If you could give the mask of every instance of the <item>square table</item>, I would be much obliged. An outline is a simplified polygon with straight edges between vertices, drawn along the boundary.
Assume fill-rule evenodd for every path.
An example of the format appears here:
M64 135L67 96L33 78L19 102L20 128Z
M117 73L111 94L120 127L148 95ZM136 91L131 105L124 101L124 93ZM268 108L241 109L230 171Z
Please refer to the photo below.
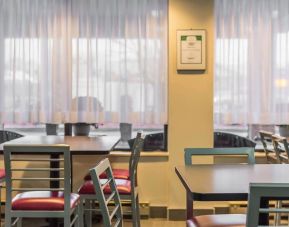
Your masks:
M186 197L187 219L193 218L193 201L245 201L248 199L249 187L249 183L289 183L289 165L281 164L257 164L253 165L241 164L237 164L233 165L203 165L177 166L175 169L176 173L181 181L186 190ZM264 214L260 214L260 224L266 224L268 221L268 215ZM268 206L268 200L264 200L261 206L264 207Z
M23 145L27 144L32 145L49 145L66 144L70 146L71 161L72 163L72 155L108 155L110 152L118 142L120 138L116 136L90 136L92 137L84 136L25 136L23 137L0 144L0 153L3 153L3 146L7 144L19 145ZM53 170L50 174L50 178L59 178L59 173ZM59 162L50 162L50 168L59 168ZM59 186L53 181L51 181L51 187L56 188ZM57 159L59 158L57 154L51 155L51 159ZM73 172L72 165L71 166L71 171ZM70 183L73 185L73 182ZM71 180L73 180L73 176Z

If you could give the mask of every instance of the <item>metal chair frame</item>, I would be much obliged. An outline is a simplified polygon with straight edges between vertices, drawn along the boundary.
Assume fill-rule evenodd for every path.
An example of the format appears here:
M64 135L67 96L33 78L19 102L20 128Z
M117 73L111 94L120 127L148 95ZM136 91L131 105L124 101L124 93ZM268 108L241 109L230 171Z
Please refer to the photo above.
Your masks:
M113 226L118 227L122 227L123 225L122 209L121 205L120 198L112 172L112 170L108 158L106 158L99 163L96 167L90 169L90 172L95 190L95 196L99 204L101 213L103 218L103 223L105 227L109 227ZM108 184L112 192L109 195L104 193L104 188L108 186ZM100 175L105 172L107 176L107 180L103 184L103 179L100 179ZM108 205L113 200L114 209L110 213ZM112 220L115 218L115 224Z
M200 155L198 156L207 155L247 155L248 160L248 164L255 164L254 148L250 147L243 147L239 148L186 148L184 149L185 153L184 152L185 165L192 165L192 156L195 155Z
M16 223L18 227L22 225L22 218L38 218L42 217L49 218L64 218L64 227L74 226L72 225L79 226L79 208L78 204L75 208L70 208L71 184L71 170L69 146L67 145L57 145L53 146L41 145L4 145L4 155L6 174L6 195L5 218L5 226L9 227ZM15 191L19 192L36 191L63 191L64 195L64 211L52 211L42 210L38 211L32 210L12 210L12 193ZM39 167L41 168L14 168L14 163L25 161L36 163L39 162L58 162L63 163L63 169L62 167L55 169ZM36 188L33 183L33 187L25 188L20 187L16 188L13 183L18 181L33 182L46 182L57 181L63 184L63 187L59 186L58 188L42 187ZM63 177L57 178L45 178L37 176L37 173L43 173L51 171L58 171L62 173ZM57 159L47 158L37 158L33 159L24 157L25 154L34 155L44 155L58 154L64 157ZM26 178L15 178L13 175L14 172L33 173L32 177ZM23 156L20 158L14 156L14 154ZM74 215L73 219L71 220L72 215ZM13 218L17 218L12 222Z
M2 130L0 130L0 143L2 143L15 139L22 137L24 136L20 134L12 131ZM0 222L1 224L2 216L2 189L5 182L5 178L1 178L3 179L0 179Z
M285 198L289 198L289 183L250 183L250 189L248 206L247 219L246 226L251 227L255 226L259 226L259 214L263 213L267 214L272 213L278 214L285 213L289 213L289 209L287 208L260 208L261 199L265 197L270 199L271 200L277 200L281 197Z
M133 222L133 227L140 227L140 219L139 202L139 198L137 182L137 168L140 157L140 154L143 146L144 140L141 135L141 133L138 133L133 145L132 152L129 162L129 175L130 175L129 179L131 182L131 193L126 195L120 194L120 199L123 200L127 200L131 201L132 216ZM85 203L85 209L84 207L85 215L85 221L88 227L92 226L91 209L92 211L92 202L96 200L96 196L94 195L90 195L80 194L81 201L81 206Z
M254 148L250 147L242 147L240 148L185 148L184 151L184 157L185 165L193 165L192 160L192 156L197 155L195 156L211 155L209 156L222 155L246 155L247 157L248 164L255 164Z

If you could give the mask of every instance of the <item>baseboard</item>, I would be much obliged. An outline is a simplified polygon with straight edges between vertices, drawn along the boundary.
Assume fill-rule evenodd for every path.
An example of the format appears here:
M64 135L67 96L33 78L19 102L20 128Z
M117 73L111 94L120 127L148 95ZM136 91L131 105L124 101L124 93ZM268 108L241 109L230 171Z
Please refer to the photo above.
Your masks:
M161 218L166 219L167 217L167 207L165 206L150 206L149 210L150 218Z
M217 207L205 207L194 209L194 215L197 216L203 215L218 214L224 214L229 213L229 207L227 206L219 206ZM186 209L168 209L168 219L174 221L186 220Z
M168 209L168 219L174 221L186 220L186 210L184 209Z

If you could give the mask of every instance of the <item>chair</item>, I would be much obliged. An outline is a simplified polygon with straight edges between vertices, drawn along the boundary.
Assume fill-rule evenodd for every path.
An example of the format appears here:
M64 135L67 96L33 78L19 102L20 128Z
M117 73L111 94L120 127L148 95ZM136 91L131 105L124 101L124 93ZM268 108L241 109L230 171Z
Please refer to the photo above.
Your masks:
M0 130L0 143L2 143L15 139L22 137L24 136L15 132L4 130ZM2 197L1 194L1 190L5 181L5 169L0 169L0 224L1 222L2 213L1 208L1 201Z
M109 160L106 158L99 163L95 168L90 169L90 173L94 187L95 191L95 196L99 204L100 209L103 219L104 227L109 227L113 226L117 227L119 226L123 226L123 222L122 211L121 205L120 198L110 165ZM109 210L109 205L112 200L113 202L113 209L111 213ZM107 179L100 179L100 175L104 173L107 177ZM81 214L79 215L82 217L84 216ZM114 219L117 219L113 222L113 221Z
M135 140L129 165L129 179L115 179L116 184L121 200L130 200L131 204L133 223L133 227L140 227L139 200L138 194L137 177L137 168L141 150L142 150L144 140L139 132ZM93 201L96 199L95 195L95 191L93 186L93 182L90 180L85 182L80 188L78 192L80 193L81 204L85 203L85 209L91 210L91 205L89 201ZM85 212L86 225L91 226L91 212Z
M22 218L63 218L65 227L79 225L78 213L79 195L71 192L71 171L69 145L63 145L52 146L45 145L4 145L4 155L6 174L6 195L5 218L5 226L9 227L17 222L17 226L21 226ZM48 166L50 162L59 162L60 168L54 169L43 167L43 162L47 163ZM51 172L60 172L60 178L51 178L46 176ZM62 155L64 157L55 159L43 157L41 155L53 155ZM59 182L59 186L56 188L49 187L51 181ZM20 166L23 161L29 161L29 166ZM12 200L12 195L17 192L16 196Z
M261 199L266 198L272 200L278 200L280 197L287 198L289 197L289 183L250 183L250 191L248 200L248 204L247 217L244 223L244 217L239 216L231 213L229 222L232 224L223 224L225 216L223 215L204 215L201 219L197 220L195 217L191 220L187 220L187 227L204 227L202 226L219 227L221 226L226 227L255 227L260 226L259 219L259 215L265 214L276 213L289 213L289 208L260 208ZM206 221L206 226L201 224Z
M246 155L248 159L248 164L255 164L254 148L246 147L242 148L185 148L185 165L192 165L192 156L195 155Z
M272 201L274 201L278 200L283 197L284 198L289 198L289 184L287 183L250 183L250 187L249 202L247 216L247 226L258 226L259 224L259 220L258 219L260 214L268 214L272 213L274 214L289 213L289 209L287 208L260 208L261 200L261 199L265 198L269 199L268 198Z
M280 163L284 163L287 164L289 163L288 159L289 155L289 150L288 143L286 137L284 137L277 135L272 135L272 140L274 149L277 156L279 157Z
M280 163L280 161L279 157L275 152L272 140L272 137L273 133L265 131L260 131L259 133L266 157L267 161L267 163L276 164Z
M249 139L235 134L224 132L214 132L214 148L231 147L255 147L256 145L256 143Z
M0 143L2 143L15 139L22 137L24 136L20 134L15 132L4 130L0 130Z
M113 175L115 179L119 179L130 180L130 170L132 167L133 163L135 159L133 158L138 158L134 156L137 155L133 152L132 152L134 149L135 140L138 138L141 138L141 134L142 133L138 132L136 138L132 139L129 140L129 143L132 143L131 148L132 146L131 153L129 161L129 168L127 169L112 168ZM89 173L84 177L85 182L91 180L91 177ZM105 179L106 178L106 174L104 173L103 172L100 176L101 179ZM136 170L136 179L137 177L137 168Z
M246 216L242 214L223 214L221 215L208 215L196 216L191 220L187 220L187 226L191 227L192 226L196 227L219 226L229 227L234 226L245 226ZM185 148L185 165L192 165L192 156L197 155L195 156L206 155L247 155L248 164L255 164L254 148L245 147L243 148Z

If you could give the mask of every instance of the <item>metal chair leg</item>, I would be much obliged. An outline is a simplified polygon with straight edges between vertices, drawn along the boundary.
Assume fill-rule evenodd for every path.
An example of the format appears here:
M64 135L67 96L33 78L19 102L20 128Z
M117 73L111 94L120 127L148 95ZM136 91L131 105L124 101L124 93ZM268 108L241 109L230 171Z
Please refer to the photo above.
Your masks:
M92 200L85 200L85 212L84 210L85 216L85 222L87 227L91 227L92 225L92 213L91 208L92 210L91 201Z
M136 200L136 212L137 222L137 226L140 227L140 215L139 200L139 195L137 195Z
M12 222L11 217L9 213L6 213L5 216L5 227L11 227Z
M137 207L139 206L138 201L138 194L136 197L133 193L131 203L132 212L132 215L133 227L139 227L139 218L138 209Z
M83 202L85 201L80 200L79 208L78 208L79 210L78 215L79 215L78 219L79 223L79 227L84 227L84 218L83 220L84 213L84 209Z

